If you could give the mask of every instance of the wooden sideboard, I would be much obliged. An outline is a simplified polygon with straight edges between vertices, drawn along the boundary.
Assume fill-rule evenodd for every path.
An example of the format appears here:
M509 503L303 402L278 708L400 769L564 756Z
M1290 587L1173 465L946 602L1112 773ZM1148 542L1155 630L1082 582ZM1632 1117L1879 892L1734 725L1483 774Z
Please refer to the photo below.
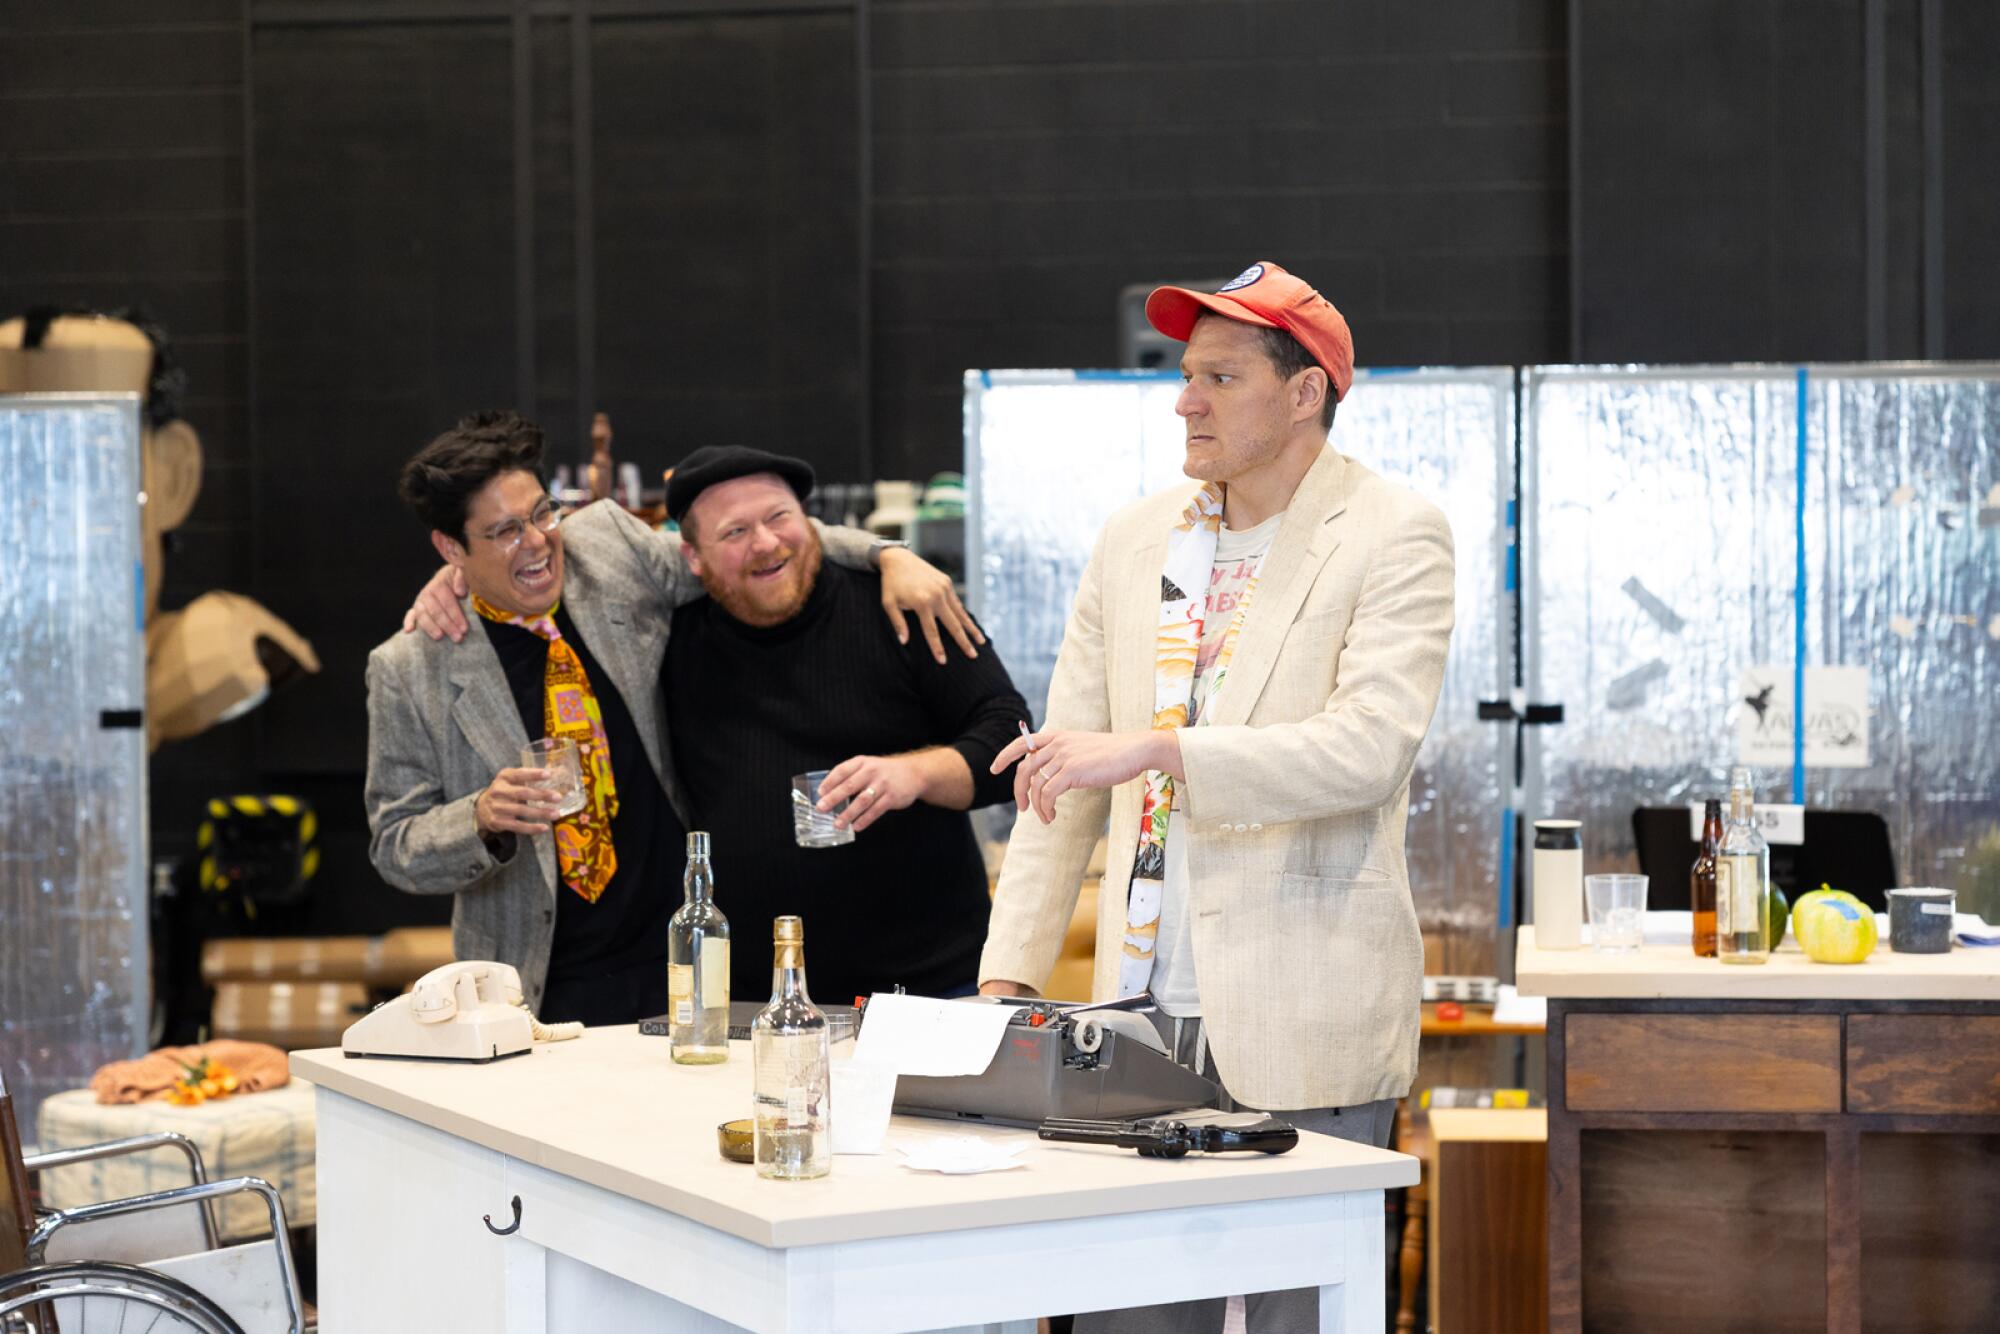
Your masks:
M1763 966L1732 967L1694 958L1686 945L1650 945L1632 957L1538 950L1524 927L1516 967L1522 991L1548 996L1548 1131L1549 1327L1552 1331L1689 1329L1860 1332L1991 1330L2000 1302L2000 956L1962 949L1943 956L1897 956L1883 948L1861 966L1814 965L1791 947Z

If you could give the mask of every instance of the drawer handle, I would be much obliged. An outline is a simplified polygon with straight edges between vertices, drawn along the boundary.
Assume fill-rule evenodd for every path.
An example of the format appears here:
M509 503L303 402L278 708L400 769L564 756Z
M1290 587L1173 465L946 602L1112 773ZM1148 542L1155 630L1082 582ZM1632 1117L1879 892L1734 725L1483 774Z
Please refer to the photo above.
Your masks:
M510 1235L519 1229L521 1222L522 1201L517 1194L511 1198L513 1221L508 1227L495 1227L490 1214L482 1216L482 1220L489 1231L496 1236Z

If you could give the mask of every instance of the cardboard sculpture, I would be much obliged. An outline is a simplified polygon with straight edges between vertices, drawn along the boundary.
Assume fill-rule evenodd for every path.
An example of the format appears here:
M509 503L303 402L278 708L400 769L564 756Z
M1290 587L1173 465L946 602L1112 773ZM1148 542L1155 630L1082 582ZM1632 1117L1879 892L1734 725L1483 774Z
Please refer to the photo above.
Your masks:
M186 519L199 493L202 469L201 443L193 428L178 416L182 374L162 346L165 337L115 315L37 313L0 322L0 393L55 392L136 392L142 396L142 551L147 639L147 704L149 747L192 736L254 708L277 685L302 671L317 673L320 664L309 642L253 600L223 591L204 594L182 609L159 614L164 535Z

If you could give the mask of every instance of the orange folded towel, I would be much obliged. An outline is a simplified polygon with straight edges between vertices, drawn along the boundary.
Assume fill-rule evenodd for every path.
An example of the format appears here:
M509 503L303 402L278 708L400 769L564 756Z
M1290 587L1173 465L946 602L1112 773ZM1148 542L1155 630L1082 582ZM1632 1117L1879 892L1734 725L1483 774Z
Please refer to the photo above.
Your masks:
M203 1044L159 1049L138 1059L109 1063L94 1074L90 1086L100 1104L122 1104L165 1098L187 1069L206 1059L224 1065L236 1076L240 1091L251 1092L279 1088L289 1081L288 1059L281 1049L267 1044L220 1039Z

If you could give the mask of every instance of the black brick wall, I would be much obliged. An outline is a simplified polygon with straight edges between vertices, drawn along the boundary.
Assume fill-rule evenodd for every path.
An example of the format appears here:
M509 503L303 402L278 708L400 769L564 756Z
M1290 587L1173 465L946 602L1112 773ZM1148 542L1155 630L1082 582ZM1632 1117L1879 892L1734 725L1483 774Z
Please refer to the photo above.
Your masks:
M1859 0L1582 0L1584 116L1570 108L1571 0L870 0L870 402L877 474L922 476L960 460L960 373L971 367L1107 365L1117 357L1116 296L1130 282L1229 277L1255 258L1277 259L1314 281L1350 315L1362 365L1560 362L1571 358L1571 131L1583 131L1583 353L1652 360L1855 354L1861 174L1855 100ZM250 446L246 0L0 0L0 314L46 299L148 305L173 332L193 381L186 413L208 445L205 490L170 559L166 606L216 587L256 592L305 628L348 638L393 619L405 592L363 579L379 609L347 588L321 609L281 557L413 540L383 481L357 499L345 450L292 459L274 422L305 410L267 346L258 457ZM1984 279L1998 259L2000 7L1953 2L1943 7L1945 355L2000 356L2000 308ZM199 800L216 787L303 782L334 824L358 820L352 670L296 702L329 701L330 725L273 709L161 753L155 764L155 836L169 849L189 837ZM575 402L567 19L550 10L534 22L538 380L553 440L570 437L588 405ZM1917 0L1886 0L1889 97L1887 324L1899 356L1924 327ZM344 376L412 329L493 361L423 381L416 415L348 425L387 452L475 382L512 383L511 331L492 327L460 339L447 311L415 311L320 368ZM510 162L509 129L486 96L436 102L441 136L480 134L479 161ZM488 253L456 257L447 246L438 284L409 298L445 305L470 282L497 308L512 300ZM820 293L786 349L802 361L818 346L851 355L843 304ZM298 278L376 274L359 232L336 254L298 256ZM613 236L599 238L599 326L625 293ZM259 281L262 320L339 323ZM837 395L796 449L852 435ZM372 158L364 137L318 147L361 171ZM341 200L321 207L299 195L337 245ZM466 22L504 30L503 12L468 2ZM284 163L261 164L260 187L283 183ZM834 476L849 456L843 442L822 460ZM810 229L819 215L801 206L785 222ZM605 153L621 131L599 109ZM316 477L328 503L300 505ZM630 350L599 345L604 369ZM841 115L836 87L817 116ZM726 79L707 106L730 105ZM507 87L504 63L484 92Z
M47 300L106 308L141 304L168 330L189 378L184 413L205 446L202 492L188 520L170 537L161 606L170 610L214 589L263 594L256 562L257 459L251 447L245 190L246 18L241 0L0 0L0 319ZM256 714L158 751L150 767L152 847L158 857L188 852L208 796L232 791L295 790L319 808L322 871L305 929L324 932L375 931L406 921L438 920L449 904L400 895L382 885L368 866L357 774L335 783L301 777L286 757L261 744L266 721ZM351 526L345 505L290 520ZM311 607L280 608L311 637Z
M917 475L956 465L961 453L960 373L969 367L1110 365L1117 359L1116 295L1130 282L1231 276L1256 258L1275 259L1316 283L1351 319L1361 364L1527 362L1568 356L1565 0L1163 3L1144 0L1032 5L979 0L879 0L873 7L875 420L880 470Z
M0 4L0 319L47 300L106 308L143 304L169 332L190 379L185 414L205 445L203 488L190 518L171 537L161 606L173 608L212 588L250 591L252 460L248 439L243 168L244 27L239 0L62 0L6 0ZM256 776L253 724L239 723L159 752L151 770L154 847L169 852L191 845L202 803L213 789L251 783Z

